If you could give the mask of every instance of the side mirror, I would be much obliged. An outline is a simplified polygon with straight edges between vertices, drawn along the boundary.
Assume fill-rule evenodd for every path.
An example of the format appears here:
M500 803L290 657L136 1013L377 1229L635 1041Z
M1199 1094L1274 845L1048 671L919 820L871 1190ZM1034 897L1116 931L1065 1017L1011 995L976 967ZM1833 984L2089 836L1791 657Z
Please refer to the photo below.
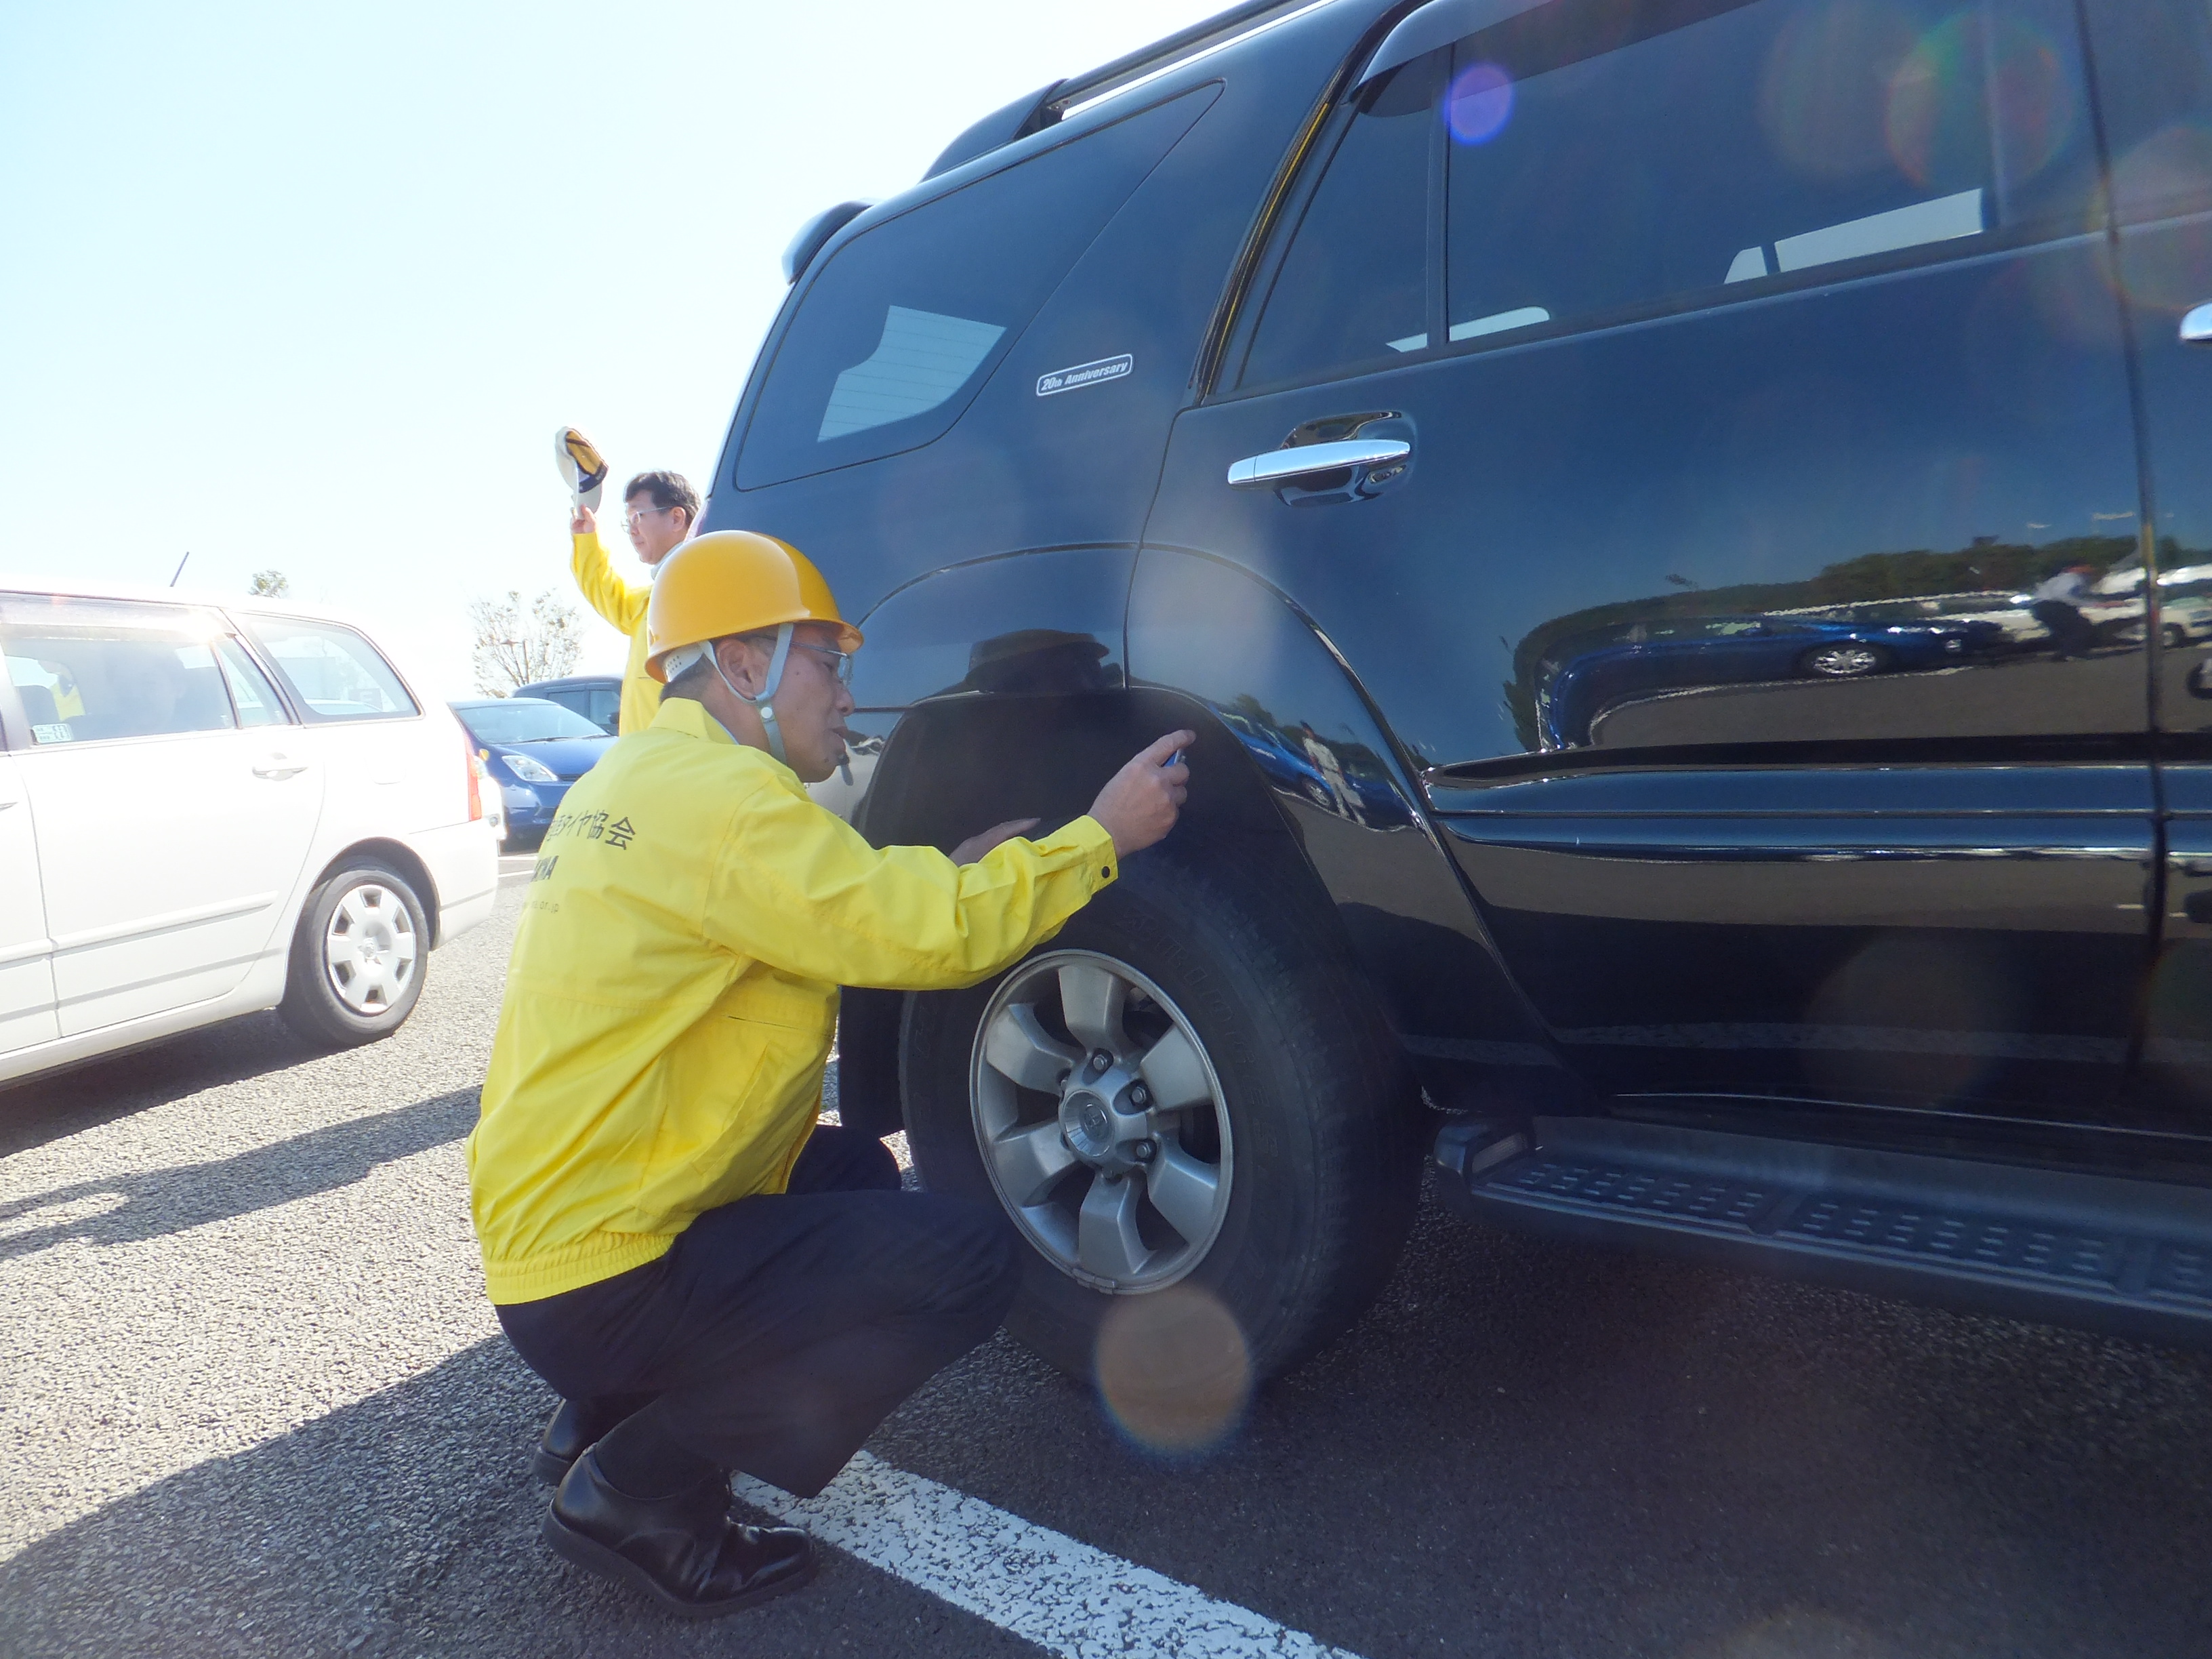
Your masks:
M564 426L556 429L556 462L562 477L571 491L573 503L578 507L597 509L610 469L594 444L577 428Z

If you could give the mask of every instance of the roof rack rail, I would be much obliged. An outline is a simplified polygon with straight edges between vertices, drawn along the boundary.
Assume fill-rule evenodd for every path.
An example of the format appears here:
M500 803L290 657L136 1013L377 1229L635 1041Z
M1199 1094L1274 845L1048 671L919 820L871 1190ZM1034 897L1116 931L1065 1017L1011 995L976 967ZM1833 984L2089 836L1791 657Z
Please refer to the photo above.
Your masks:
M1075 105L1104 94L1253 28L1273 15L1310 5L1312 0L1248 0L1242 3L1089 72L1060 82L1047 102L1055 118Z
M1079 76L1053 83L981 119L957 137L923 175L927 180L991 151L1057 124L1072 106L1109 94L1251 30L1271 19L1314 3L1314 0L1249 0Z

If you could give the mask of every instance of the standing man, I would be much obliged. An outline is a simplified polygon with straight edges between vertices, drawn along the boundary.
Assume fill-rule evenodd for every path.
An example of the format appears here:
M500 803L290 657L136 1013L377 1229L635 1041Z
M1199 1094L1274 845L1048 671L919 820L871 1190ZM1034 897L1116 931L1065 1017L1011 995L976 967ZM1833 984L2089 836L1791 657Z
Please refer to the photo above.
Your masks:
M615 572L599 539L593 511L580 504L572 519L572 574L586 600L599 616L630 639L622 690L617 732L624 735L644 730L651 722L661 696L659 684L646 671L646 623L650 586L631 586ZM624 489L625 526L632 547L648 568L657 568L668 554L689 537L697 516L700 500L684 477L672 471L648 471L634 477Z
M726 531L696 538L669 556L649 599L647 668L667 689L649 728L623 737L567 796L530 884L469 1158L472 1206L491 1299L513 1346L565 1400L539 1443L539 1470L560 1479L543 1531L556 1552L693 1617L725 1613L804 1583L814 1560L804 1534L731 1521L727 1475L738 1469L804 1496L819 1492L901 1400L996 1328L1017 1288L1020 1245L1000 1212L942 1195L905 1192L880 1141L816 1124L841 983L917 991L970 986L1021 958L1115 878L1121 860L1166 836L1185 796L1187 730L1166 734L1110 778L1086 815L1033 842L1029 821L997 824L947 854L923 847L873 848L805 793L843 758L850 655L862 642L806 558L769 537Z

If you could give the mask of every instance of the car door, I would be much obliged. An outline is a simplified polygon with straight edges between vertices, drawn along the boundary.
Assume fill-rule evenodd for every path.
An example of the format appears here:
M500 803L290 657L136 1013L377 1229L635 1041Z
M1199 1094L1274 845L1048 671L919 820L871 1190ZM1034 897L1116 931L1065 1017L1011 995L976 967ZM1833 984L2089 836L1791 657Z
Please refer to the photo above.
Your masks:
M465 737L443 718L430 720L398 672L372 642L356 629L326 619L240 611L239 624L287 688L303 722L300 735L303 748L325 768L325 843L336 846L364 837L401 836L452 823L459 805L453 757Z
M2137 1091L2143 1111L2212 1130L2212 313L2199 308L2212 303L2212 18L2203 6L2175 0L2087 0L2087 12L2110 152L2121 285L2142 378L2151 507L2144 544L2156 619L2153 629L2166 877L2159 953Z
M1575 1066L1602 1089L2093 1120L2113 1109L2143 965L2153 833L2136 448L2078 33L2069 0L1904 0L1875 8L1773 0L1626 9L1595 0L1437 0L1401 24L1324 129L1226 349L1212 395L1179 419L1133 593L1132 628L1174 601L1171 548L1233 560L1287 593L1346 657L1409 753L1501 950Z
M0 751L0 1054L52 1039L59 1035L54 1005L50 939L46 930L39 863L27 795L13 756Z
M289 944L280 931L320 809L321 772L301 750L276 692L213 612L175 605L19 594L0 596L0 642L17 696L27 704L31 745L16 756L33 830L52 956L59 1032L64 1037L204 1002L236 988L256 960Z

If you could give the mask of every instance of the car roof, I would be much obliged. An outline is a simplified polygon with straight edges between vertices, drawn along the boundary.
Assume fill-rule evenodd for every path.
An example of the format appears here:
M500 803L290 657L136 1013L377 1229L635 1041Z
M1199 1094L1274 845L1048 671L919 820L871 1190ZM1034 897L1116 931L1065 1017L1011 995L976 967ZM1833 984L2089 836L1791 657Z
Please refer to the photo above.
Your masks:
M595 674L567 677L528 683L516 689L520 692L543 690L568 689L582 687L597 687L620 686L620 676Z
M364 625L342 611L290 599L220 592L212 590L79 580L58 583L51 580L21 579L0 572L0 592L50 597L100 599L182 605L189 608L216 609L242 615L277 616L331 621L366 633Z
M507 697L454 700L448 705L455 710L507 707L520 704L560 708L544 699L516 696Z

